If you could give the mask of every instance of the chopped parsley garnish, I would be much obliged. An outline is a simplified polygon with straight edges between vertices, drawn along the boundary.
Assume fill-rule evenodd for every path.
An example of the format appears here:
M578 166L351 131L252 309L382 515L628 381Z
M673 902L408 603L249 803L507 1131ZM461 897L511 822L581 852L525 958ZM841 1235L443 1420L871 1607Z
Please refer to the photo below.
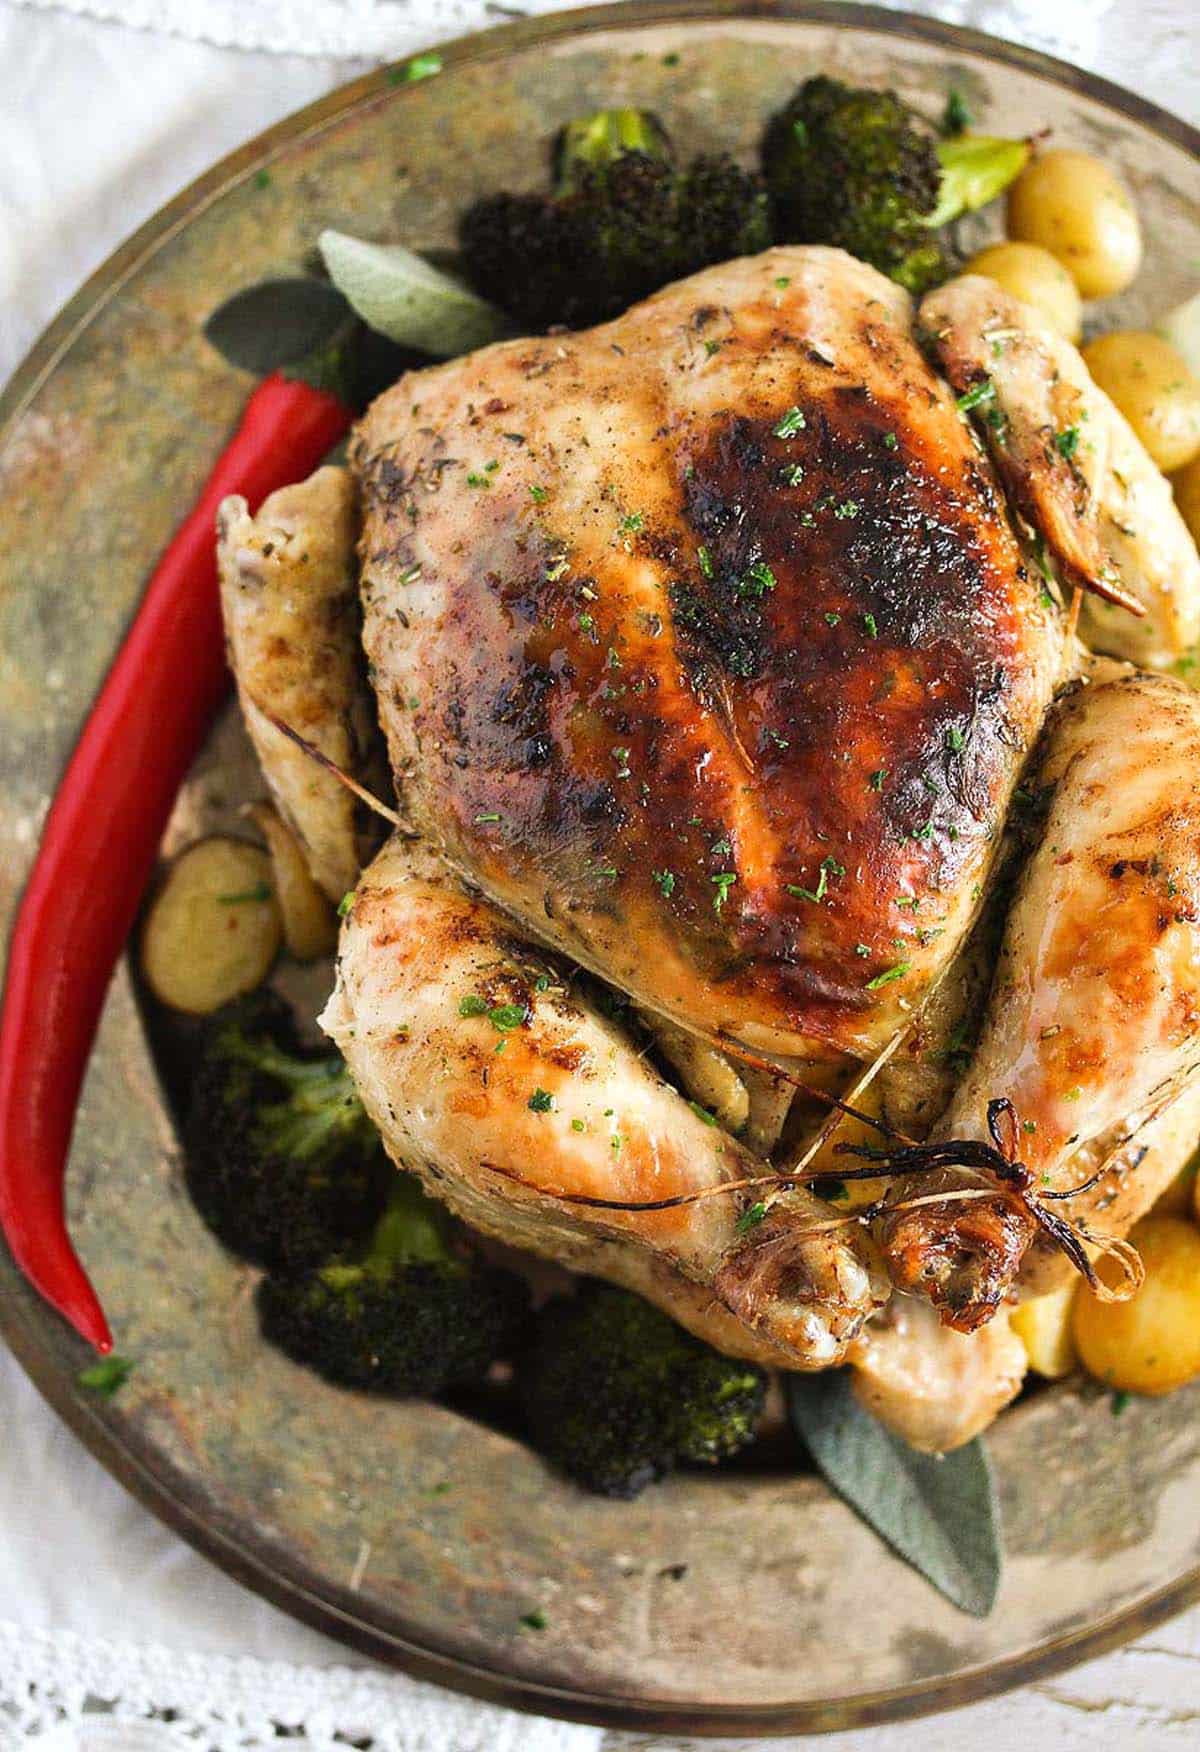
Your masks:
M740 1214L735 1225L735 1233L742 1236L762 1222L766 1214L767 1208L765 1202L759 1201L750 1206Z
M110 1355L86 1367L76 1377L77 1385L106 1397L112 1397L128 1380L136 1365L132 1360L115 1355Z
M272 890L268 882L260 881L249 889L223 894L217 897L219 905L231 905L265 902L271 898Z
M491 1007L487 1012L488 1019L497 1031L506 1032L516 1029L524 1023L528 1013L525 1005L514 1003Z
M1111 1414L1115 1417L1120 1416L1128 1406L1131 1396L1128 1390L1119 1390L1113 1393L1110 1403Z
M891 430L883 434L883 445L890 450L897 450L899 441L897 434Z
M871 772L868 782L870 790L881 793L886 776L887 768L881 768Z
M467 485L476 488L483 488L490 489L491 483L487 473L472 471L467 474L466 479Z
M708 548L702 545L697 550L697 560L701 574L706 578L710 579L713 575L713 564Z
M956 399L956 406L961 411L966 412L993 398L995 394L995 385L990 377L983 377L971 386Z
M878 636L878 628L876 618L872 613L865 613L862 618L863 627L868 637L873 639Z
M814 903L820 903L828 891L829 876L841 877L845 876L845 867L828 855L820 865L816 890L810 890L798 885L786 884L786 892Z
M720 340L714 339L707 339L704 343L704 349L707 357L713 357L720 349L722 344Z
M945 743L947 751L957 754L962 752L966 745L966 737L963 731L955 725L946 730Z
M631 776L629 762L630 750L626 747L617 747L612 750L612 758L617 764L616 778L626 778Z
M355 896L355 890L350 890L344 894L337 907L337 915L340 919L346 917L353 907Z
M586 633L590 633L594 631L595 625L594 617L589 613L585 612L579 615L578 620L578 624L581 630Z
M790 486L798 486L803 479L805 471L802 464L796 463L789 466L785 471L786 484Z
M1054 441L1055 447L1061 456L1068 460L1073 459L1077 452L1080 444L1081 434L1078 425L1073 425L1055 434Z
M716 1127L717 1123L715 1115L697 1101L691 1099L688 1103L690 1108L705 1124Z
M488 1014L489 1006L486 1000L479 996L471 994L463 997L459 1002L458 1011L459 1015L464 1018L482 1016Z
M782 417L773 429L774 436L783 439L791 438L806 427L806 418L798 406L792 406Z
M969 128L972 118L964 97L957 89L951 88L947 98L941 122L941 132L948 137L954 137L962 134Z
M489 812L476 815L474 819L475 824L481 824L498 823L501 819L500 814L496 812Z
M869 956L871 951L867 944L860 942L855 945L855 954L861 958L865 958Z
M553 1110L555 1104L553 1095L538 1086L529 1098L527 1106L530 1110L537 1113L547 1113Z
M826 622L831 628L840 625L841 615L836 612L831 611L825 613L824 618Z
M911 837L914 841L928 841L932 839L934 831L934 825L932 819L924 824L921 828L913 830Z
M775 287L780 290L786 289L791 283L791 276L777 276L774 282Z
M676 883L675 873L668 869L652 871L652 877L659 888L664 897L668 897L673 893Z
M867 990L877 990L901 978L910 971L911 961L904 960L896 963L890 967L882 971L867 982Z
M585 1132L586 1128L584 1121L578 1118L574 1118L571 1122L571 1128L572 1132L581 1134Z
M255 187L261 190L270 187L272 179L269 171L263 168L255 172L254 181Z
M752 565L737 585L738 596L760 598L776 588L776 578L770 566L763 561L759 561Z
M853 519L857 517L860 507L856 501L848 499L834 505L834 517L839 520Z
M524 1627L533 1631L541 1631L546 1629L548 1621L545 1613L542 1609L538 1608L521 1616L519 1623Z
M544 487L534 484L529 487L530 496L535 504L541 504L545 502L547 498L547 491Z
M644 519L641 513L635 512L627 515L621 520L620 528L622 532L633 533L640 532L644 526Z
M712 876L711 880L717 891L714 897L714 912L720 913L725 903L730 889L737 881L737 876L735 872L723 872Z

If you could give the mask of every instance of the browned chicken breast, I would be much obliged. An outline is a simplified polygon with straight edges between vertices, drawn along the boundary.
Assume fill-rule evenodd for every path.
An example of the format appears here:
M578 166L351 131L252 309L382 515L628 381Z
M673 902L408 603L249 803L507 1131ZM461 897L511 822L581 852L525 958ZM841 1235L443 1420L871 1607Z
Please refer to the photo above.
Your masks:
M973 914L1023 758L1037 732L1063 657L1063 627L1022 558L989 463L913 339L908 296L873 270L834 249L785 248L702 272L589 333L506 343L404 379L371 408L351 453L365 500L361 552L366 637L397 780L413 825L526 930L687 1027L781 1059L871 1054L946 968Z

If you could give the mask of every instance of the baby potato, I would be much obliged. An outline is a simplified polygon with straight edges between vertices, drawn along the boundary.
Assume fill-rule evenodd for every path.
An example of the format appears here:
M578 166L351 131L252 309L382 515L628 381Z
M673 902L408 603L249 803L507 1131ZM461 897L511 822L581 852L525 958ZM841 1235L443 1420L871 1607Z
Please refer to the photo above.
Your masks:
M216 834L193 843L174 860L147 916L142 934L141 957L144 976L155 995L169 1007L203 1016L258 986L268 973L280 945L282 922L271 882L272 862L260 847Z
M1092 377L1126 417L1155 464L1165 472L1182 469L1200 453L1200 383L1174 348L1159 336L1149 331L1113 331L1087 344L1082 355Z
M1070 273L1048 249L1033 242L1000 242L985 248L969 261L963 272L990 277L1005 291L1031 307L1059 333L1073 343L1078 341L1081 333L1082 309L1079 292Z
M1124 290L1135 278L1141 262L1142 244L1139 220L1129 194L1107 166L1097 158L1079 151L1059 149L1037 154L1010 188L1007 204L1007 232L1013 240L1043 246L1064 265L1084 298L1102 298Z
M1136 1226L1130 1236L1145 1265L1145 1282L1135 1298L1125 1303L1103 1303L1081 1286L1073 1307L1073 1337L1081 1362L1091 1375L1117 1389L1144 1395L1161 1395L1180 1387L1200 1373L1200 1230L1181 1217L1151 1215ZM1116 1269L1103 1261L1096 1268L1107 1283L1115 1281Z
M1172 484L1176 505L1194 540L1200 545L1200 455L1173 477Z
M1011 1326L1024 1346L1030 1368L1047 1379L1058 1379L1070 1374L1076 1365L1077 1359L1072 1333L1072 1310L1078 1286L1071 1281L1058 1290L1020 1303L1012 1313Z

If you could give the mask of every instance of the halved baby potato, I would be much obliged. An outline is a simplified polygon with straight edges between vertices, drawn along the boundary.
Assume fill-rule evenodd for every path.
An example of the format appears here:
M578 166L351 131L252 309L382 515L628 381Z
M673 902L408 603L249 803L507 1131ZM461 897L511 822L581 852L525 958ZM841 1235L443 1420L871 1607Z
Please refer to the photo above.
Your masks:
M281 916L284 943L288 953L298 962L310 961L332 952L337 939L337 922L333 907L313 879L298 840L279 814L269 803L257 803L248 812L265 837L271 862L275 892Z
M1116 1389L1156 1396L1171 1392L1200 1374L1200 1229L1182 1217L1151 1215L1136 1226L1129 1236L1142 1258L1146 1276L1140 1291L1127 1303L1102 1303L1084 1287L1078 1292L1073 1309L1073 1337L1082 1363L1089 1373ZM1115 1270L1101 1260L1096 1270L1108 1282L1115 1281Z
M1194 540L1200 545L1200 455L1173 477L1171 483L1177 508Z
M174 860L144 922L141 944L142 970L153 993L167 1006L193 1014L206 1015L258 986L266 976L279 949L282 925L268 854L259 847L231 837L216 835L196 841Z
M1200 452L1200 384L1181 355L1165 339L1150 331L1115 331L1096 338L1083 349L1082 356L1094 381L1112 400L1131 425L1154 462L1165 473L1186 467Z
M1012 1313L1011 1326L1024 1346L1030 1368L1048 1379L1059 1379L1071 1373L1078 1361L1072 1333L1072 1312L1077 1286L1071 1282L1056 1291L1022 1302Z
M1036 243L1008 241L987 246L967 263L964 273L982 275L992 279L1006 292L1028 305L1068 341L1077 343L1081 335L1082 307L1079 292L1067 268L1047 249Z

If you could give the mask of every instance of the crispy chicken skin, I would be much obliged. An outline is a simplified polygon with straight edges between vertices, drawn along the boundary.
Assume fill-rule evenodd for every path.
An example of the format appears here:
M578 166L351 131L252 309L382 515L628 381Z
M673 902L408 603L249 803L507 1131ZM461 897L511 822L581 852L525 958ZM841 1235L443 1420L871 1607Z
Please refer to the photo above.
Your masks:
M648 1009L779 1059L871 1054L944 970L971 917L1025 753L1036 735L1062 658L1063 629L1022 559L989 464L912 338L908 295L840 250L784 247L697 274L591 332L506 343L405 378L371 407L351 451L365 506L361 546L365 633L398 786L415 827L532 936L602 974ZM910 906L924 896L920 930Z
M219 508L218 567L229 660L237 681L243 716L277 806L297 835L315 881L335 903L350 888L377 838L352 795L273 725L267 713L294 728L343 769L378 786L383 775L376 751L378 736L359 646L360 613L353 550L358 524L356 489L345 470L326 466L302 483L273 492L253 518L244 499L231 496Z
M531 949L491 905L463 889L427 851L397 838L389 842L361 879L342 930L337 985L321 1022L340 1047L388 1150L476 1228L508 1242L636 1289L727 1351L802 1369L833 1364L886 1296L887 1286L868 1237L856 1229L828 1228L831 1209L806 1191L789 1194L765 1220L739 1234L738 1216L757 1196L752 1189L657 1211L623 1211L567 1202L563 1195L635 1203L664 1200L763 1173L763 1163L651 1071L632 1040L580 990L575 972Z
M1014 501L1042 537L1065 582L1087 589L1080 629L1091 647L1156 668L1169 667L1200 639L1200 558L1163 477L1120 412L1092 380L1078 351L1026 306L983 277L966 276L925 297L920 308L920 325L942 370L959 394L992 386L973 414ZM1124 597L1141 611L1136 615L1116 605Z

